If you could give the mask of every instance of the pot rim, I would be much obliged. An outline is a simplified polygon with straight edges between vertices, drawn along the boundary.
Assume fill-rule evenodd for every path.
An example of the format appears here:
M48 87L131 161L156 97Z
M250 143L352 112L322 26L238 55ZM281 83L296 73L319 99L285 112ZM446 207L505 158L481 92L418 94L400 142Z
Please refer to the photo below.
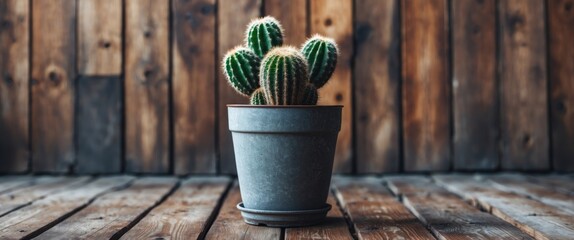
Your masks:
M342 108L345 106L341 105L260 105L240 104L228 104L225 106L229 107L246 108L281 108L285 109L296 108Z

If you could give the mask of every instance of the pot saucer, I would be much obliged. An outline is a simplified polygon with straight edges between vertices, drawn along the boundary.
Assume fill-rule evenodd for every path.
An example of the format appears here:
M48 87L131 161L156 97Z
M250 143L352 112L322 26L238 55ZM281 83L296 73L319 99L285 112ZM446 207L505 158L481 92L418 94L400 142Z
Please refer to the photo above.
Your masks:
M245 222L252 225L275 227L298 227L318 224L325 219L327 213L331 208L331 204L325 204L324 208L310 210L290 211L257 210L245 208L241 202L236 206L240 210Z

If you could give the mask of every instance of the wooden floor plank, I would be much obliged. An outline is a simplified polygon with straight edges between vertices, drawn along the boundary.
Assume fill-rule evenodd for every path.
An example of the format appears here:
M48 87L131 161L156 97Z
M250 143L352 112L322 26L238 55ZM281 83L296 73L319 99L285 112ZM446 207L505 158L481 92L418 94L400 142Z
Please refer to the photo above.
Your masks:
M0 195L0 217L5 215L14 210L22 207L38 199L43 198L48 195L63 191L67 189L75 188L79 187L79 184L85 184L85 182L91 178L88 177L40 177L35 180L36 184L30 186L17 189L6 194Z
M127 188L106 194L98 198L87 207L38 236L36 239L60 239L63 235L70 239L108 239L121 230L127 227L143 213L163 199L176 185L177 179L173 177L145 177L137 180Z
M435 239L431 234L419 220L383 186L381 178L338 178L333 181L333 185L338 199L344 209L354 225L358 239Z
M421 177L410 177L395 177L387 179L389 185L397 195L401 195L404 203L419 219L429 226L435 235L441 239L531 239L531 237L517 228L499 218L479 210L465 202L459 197L432 183L429 178Z
M76 188L54 194L35 202L30 205L2 217L0 217L0 235L4 239L16 239L33 236L56 223L60 219L87 205L91 201L102 194L115 189L126 186L134 178L126 176L120 176L116 177L110 177L98 179L85 185L80 188Z
M541 185L535 183L529 182L527 178L522 175L496 175L486 177L494 186L503 191L512 192L530 197L552 206L562 209L574 215L574 197L570 195L556 191L551 188Z
M348 226L340 209L333 194L329 194L327 201L333 208L328 212L326 220L322 223L318 225L309 227L295 228L289 228L285 229L285 240L305 239L309 239L318 240L318 239L341 240L353 239Z
M15 188L27 186L33 183L33 179L29 176L3 176L5 177L0 177L0 194L8 192L14 190Z
M212 239L216 240L223 239L280 239L281 228L272 228L249 225L245 223L236 206L241 201L240 190L236 182L225 199L219 214L211 227L207 233L205 239Z
M570 175L545 175L541 176L531 176L530 178L532 179L536 182L545 186L553 189L567 194L574 195L574 184L571 184L574 182L574 178Z
M169 197L166 201L154 209L124 235L120 239L152 239L156 238L169 239L197 239L206 226L214 213L216 207L220 198L227 188L230 182L230 178L224 177L209 178L203 177L194 177L184 181L176 192Z
M564 211L535 200L512 193L505 192L494 188L467 175L438 175L433 177L438 183L454 193L474 203L494 215L512 224L537 239L571 239L574 234L574 215L564 212Z

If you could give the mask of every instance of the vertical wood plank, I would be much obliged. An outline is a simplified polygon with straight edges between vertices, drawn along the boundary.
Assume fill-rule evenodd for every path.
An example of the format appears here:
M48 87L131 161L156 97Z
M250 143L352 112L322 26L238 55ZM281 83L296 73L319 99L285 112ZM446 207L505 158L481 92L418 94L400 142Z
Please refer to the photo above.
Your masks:
M95 75L102 76L117 75L121 74L122 64L122 1L112 0L78 0L78 56L77 63L79 74L84 75Z
M508 0L499 2L499 21L500 53L501 109L502 164L503 169L522 170L541 170L548 169L550 164L549 158L547 90L546 52L544 2L536 0Z
M215 134L215 110L214 112L216 94L215 83L215 70L219 67L216 63L215 48L216 15L215 0L186 1L182 0L174 0L173 5L173 20L173 47L172 51L173 63L172 67L173 77L174 151L174 169L176 174L199 173L215 173L216 169Z
M448 170L450 165L450 124L448 36L447 31L447 0L402 0L402 17L403 21L402 38L403 114L404 154L404 167L406 171L427 171Z
M75 155L74 142L74 95L76 72L76 42L75 38L76 32L76 0L59 0L49 1L33 0L32 4L33 18L32 27L33 31L32 48L33 49L31 79L32 107L31 112L32 170L39 172L65 172L69 170L74 162Z
M269 15L274 17L279 20L283 28L285 36L284 37L284 45L292 45L297 47L303 44L307 36L307 32L308 28L307 23L307 0L293 0L289 1L277 0L265 0L264 5L265 15Z
M162 173L168 171L169 165L168 113L169 63L169 41L168 37L169 31L169 1L139 0L128 0L124 3L126 7L125 60L125 86L126 130L125 148L126 154L126 170L130 172Z
M121 121L122 117L121 108L121 79L118 77L87 77L83 76L78 79L77 86L78 96L76 117L77 127L77 161L75 165L76 172L81 174L96 173L119 173L122 167L121 146Z
M574 73L574 49L571 44L574 39L574 0L549 0L547 4L548 10L547 10L549 33L548 41L549 46L550 94L551 108L552 150L553 166L555 171L574 171L574 147L574 106L574 81L571 80Z
M400 108L400 84L400 33L399 0L386 1L369 0L355 2L355 46L356 50L354 76L355 86L356 126L357 170L361 173L395 172L399 170L400 152Z
M498 92L496 74L496 2L492 0L473 0L469 1L451 1L452 24L453 78L453 96L452 100L454 133L453 140L453 154L454 168L458 170L492 170L497 168L499 163L498 156L498 132L499 126L498 103Z
M344 105L342 119L341 129L338 136L334 167L334 172L352 172L352 143L352 114L353 110L352 99L352 82L351 63L353 51L353 18L352 14L353 4L352 0L312 0L310 3L310 29L312 34L318 33L332 38L338 43L340 52L337 67L330 80L324 87L319 90L319 105Z
M0 101L0 143L0 172L25 172L28 168L28 161L30 156L29 149L29 43L30 14L29 11L29 2L18 0L8 0L0 2Z
M244 34L248 23L253 19L259 17L259 11L261 7L261 0L218 0L218 60L222 60L225 53L237 45L243 44ZM236 172L234 155L232 141L228 126L228 117L226 104L244 104L248 103L248 99L236 93L229 85L220 67L218 66L218 117L219 153L220 171L223 173L234 173Z
M77 65L79 73L77 92L78 104L76 116L77 130L77 155L76 172L81 173L116 173L121 171L122 160L121 151L121 123L122 119L121 106L121 91L122 84L120 76L122 72L122 2L114 0L80 0L78 4L78 54Z

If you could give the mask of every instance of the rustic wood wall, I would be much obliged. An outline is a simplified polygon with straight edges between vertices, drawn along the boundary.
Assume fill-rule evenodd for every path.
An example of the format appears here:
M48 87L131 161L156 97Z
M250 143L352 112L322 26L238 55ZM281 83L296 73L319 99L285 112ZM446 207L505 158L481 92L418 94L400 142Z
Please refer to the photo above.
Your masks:
M235 170L233 149L227 125L226 103L247 103L228 86L219 68L224 52L242 42L245 25L253 18L271 14L283 22L287 43L298 46L314 32L335 38L342 48L339 65L330 83L321 92L320 104L345 104L334 169L341 173L374 173L424 171L481 170L574 171L574 0L292 0L0 0L0 173L90 173L233 174Z

